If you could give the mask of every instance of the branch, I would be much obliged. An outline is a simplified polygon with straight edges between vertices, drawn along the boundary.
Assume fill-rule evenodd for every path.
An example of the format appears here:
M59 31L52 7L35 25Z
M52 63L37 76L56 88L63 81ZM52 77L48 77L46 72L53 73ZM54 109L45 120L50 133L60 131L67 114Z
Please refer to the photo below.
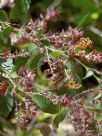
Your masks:
M98 70L93 68L89 68L90 70L101 76L102 76L102 72L98 71Z
M85 90L78 94L74 96L75 99L79 97L81 97L87 95L88 93L95 92L100 92L101 88L99 85L98 87L92 88Z
M80 96L84 95L82 96L87 95L87 93L89 93L93 91L92 89L87 89L89 90L85 90L78 94L74 96L75 100L77 97L82 97Z
M102 38L102 31L101 31L95 27L94 26L90 26L88 27L90 31L91 31L97 35Z

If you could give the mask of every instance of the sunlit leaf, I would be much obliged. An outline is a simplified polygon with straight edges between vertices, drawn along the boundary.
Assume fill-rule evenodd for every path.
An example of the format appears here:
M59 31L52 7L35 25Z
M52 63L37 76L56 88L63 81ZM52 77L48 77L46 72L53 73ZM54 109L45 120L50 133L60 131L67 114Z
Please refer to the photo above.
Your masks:
M57 114L53 121L53 124L54 128L58 128L59 124L59 123L63 121L67 112L65 109L63 111L62 109L62 113L61 111L58 115Z
M88 71L83 79L86 79L92 76L93 76L94 72L92 71Z

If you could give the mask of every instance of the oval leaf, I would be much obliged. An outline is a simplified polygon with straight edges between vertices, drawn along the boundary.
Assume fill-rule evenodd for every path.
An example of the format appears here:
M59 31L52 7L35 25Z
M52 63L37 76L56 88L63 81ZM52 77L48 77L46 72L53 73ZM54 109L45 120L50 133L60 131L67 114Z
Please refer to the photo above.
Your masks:
M43 111L47 113L49 113L53 114L57 113L61 110L61 106L57 105L55 105L46 98L38 94L32 94L31 97L33 102L36 103L37 106Z
M6 117L7 117L12 110L13 106L13 97L10 96L10 94L5 95L7 96L0 96L0 114Z
M85 79L90 77L95 73L93 71L89 71L85 74L87 75L82 79Z
M54 128L58 128L59 124L59 123L63 121L67 112L65 109L54 118L53 123Z
M8 21L8 17L7 13L3 10L0 9L0 20L3 21Z

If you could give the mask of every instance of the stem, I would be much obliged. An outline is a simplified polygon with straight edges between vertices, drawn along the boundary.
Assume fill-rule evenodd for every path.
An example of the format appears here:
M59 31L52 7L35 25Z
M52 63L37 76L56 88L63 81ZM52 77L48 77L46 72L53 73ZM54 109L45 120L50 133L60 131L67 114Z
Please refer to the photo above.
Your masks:
M100 85L102 84L102 80L94 74L93 77L94 75L94 77Z
M70 78L68 74L66 68L64 71L67 79L69 79Z
M79 60L75 58L76 61L80 64L81 64L88 72L89 68Z
M97 69L89 68L90 70L94 72L98 75L102 76L102 72L98 71Z
M91 68L88 67L79 60L75 58L76 61L83 66L86 70L87 71L91 70L92 71L96 73L97 74L102 76L102 73L99 71L95 69ZM102 80L94 74L95 75L93 75L96 80L97 80L99 84L102 84Z
M74 96L75 98L75 99L79 97L81 97L85 95L88 95L86 94L94 91L95 90L89 89L84 91L83 91L80 93Z
M12 84L14 93L18 99L19 92L22 96L28 96L24 93L21 93L23 92L19 90L22 90L18 87L16 85L13 81L9 76L7 72L2 68L0 67L1 70L6 74L5 78L7 78L11 83ZM17 89L18 93L16 91Z

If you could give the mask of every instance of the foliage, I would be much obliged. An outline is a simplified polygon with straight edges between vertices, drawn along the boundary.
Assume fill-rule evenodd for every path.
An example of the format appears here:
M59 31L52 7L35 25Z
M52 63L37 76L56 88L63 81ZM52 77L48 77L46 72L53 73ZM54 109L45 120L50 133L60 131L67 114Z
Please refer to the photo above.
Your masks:
M81 0L55 1L51 4L52 1L43 0L39 2L37 1L34 2L30 0L16 0L15 4L7 11L5 9L0 9L0 113L1 117L7 119L10 115L10 123L15 125L17 129L21 128L25 132L23 133L20 129L17 134L22 136L30 132L30 135L40 135L37 129L39 129L42 134L48 136L52 131L49 124L51 124L53 129L57 129L59 125L65 118L68 115L75 129L79 136L94 136L101 135L102 127L102 84L102 70L100 66L102 63L101 42L102 33L98 28L102 29L98 24L100 24L100 18L102 14L101 9L102 1L86 0L82 2ZM0 129L4 131L3 125L0 125ZM47 134L45 134L44 129L47 129ZM80 27L84 29L85 33L80 29ZM11 120L17 118L17 121L11 121ZM69 24L75 27L75 28L70 27ZM94 47L93 45L99 45L98 47ZM85 35L90 36L91 38L85 36ZM50 117L51 121L48 121ZM3 122L2 124L7 124Z

